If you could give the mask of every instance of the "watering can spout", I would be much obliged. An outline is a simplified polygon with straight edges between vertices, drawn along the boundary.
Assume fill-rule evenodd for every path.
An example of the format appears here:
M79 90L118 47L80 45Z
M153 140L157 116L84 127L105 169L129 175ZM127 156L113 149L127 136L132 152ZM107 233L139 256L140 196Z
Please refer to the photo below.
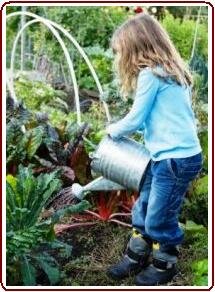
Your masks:
M107 179L102 176L100 177L99 177L88 184L84 186L79 185L81 184L76 183L72 185L72 194L80 200L82 200L86 195L89 191L106 191L117 190L121 190L125 189L125 187L119 184Z

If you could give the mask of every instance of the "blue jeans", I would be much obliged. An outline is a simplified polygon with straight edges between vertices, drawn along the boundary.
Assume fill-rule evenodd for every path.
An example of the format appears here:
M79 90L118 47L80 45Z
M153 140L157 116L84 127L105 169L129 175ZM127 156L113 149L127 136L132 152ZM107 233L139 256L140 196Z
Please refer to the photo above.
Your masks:
M183 239L183 232L179 226L178 217L185 193L188 188L191 181L195 178L202 168L202 153L187 158L167 159L159 161L151 161L146 171L145 178L140 193L140 195L132 210L132 226L136 229L143 235L159 243L164 250L180 244Z

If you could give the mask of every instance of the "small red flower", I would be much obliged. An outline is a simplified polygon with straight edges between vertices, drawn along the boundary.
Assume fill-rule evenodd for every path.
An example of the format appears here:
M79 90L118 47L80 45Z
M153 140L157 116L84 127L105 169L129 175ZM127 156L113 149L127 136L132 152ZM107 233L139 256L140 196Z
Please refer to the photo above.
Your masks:
M143 12L143 8L139 6L137 6L134 10L135 13L142 13Z

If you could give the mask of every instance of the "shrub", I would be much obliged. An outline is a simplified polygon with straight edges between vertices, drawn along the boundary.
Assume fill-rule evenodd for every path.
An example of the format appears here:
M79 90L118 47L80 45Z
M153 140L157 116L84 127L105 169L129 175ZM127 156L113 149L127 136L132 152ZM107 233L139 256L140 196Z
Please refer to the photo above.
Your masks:
M208 224L208 176L206 175L202 177L193 182L191 189L189 191L188 195L185 199L185 201L182 210L181 220L191 220L197 223L198 224L202 224L205 226L209 225Z
M195 31L196 22L192 20L185 20L185 19L182 21L178 18L175 19L171 14L167 14L165 18L163 19L162 24L169 34L171 39L183 58L188 61L190 58L193 44L193 40ZM196 50L196 54L199 55L203 56L206 61L207 57L207 24L205 23L200 23L199 26L198 30L198 34Z

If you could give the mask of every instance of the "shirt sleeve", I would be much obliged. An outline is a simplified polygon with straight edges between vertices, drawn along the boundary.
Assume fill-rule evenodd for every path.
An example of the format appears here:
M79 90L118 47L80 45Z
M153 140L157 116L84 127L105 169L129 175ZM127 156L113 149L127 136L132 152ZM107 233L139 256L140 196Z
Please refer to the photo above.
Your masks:
M121 137L130 135L139 129L143 129L145 121L148 115L151 110L153 104L158 90L159 85L159 81L158 77L154 75L152 71L148 68L144 69L145 70L140 71L137 82L137 87L134 101L130 111L124 118L115 123L111 124L107 127L106 131L113 139L117 139Z

